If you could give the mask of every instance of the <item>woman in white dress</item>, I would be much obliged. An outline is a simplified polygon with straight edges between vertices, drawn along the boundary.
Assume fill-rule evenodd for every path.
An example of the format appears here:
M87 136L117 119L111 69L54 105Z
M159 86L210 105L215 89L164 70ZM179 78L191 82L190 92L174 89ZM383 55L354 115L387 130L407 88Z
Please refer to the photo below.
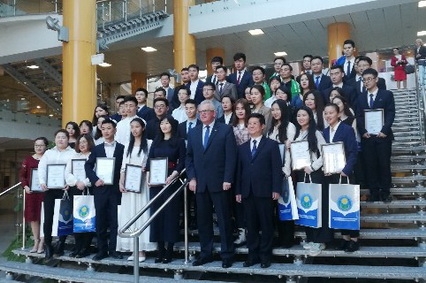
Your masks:
M141 118L137 117L132 120L130 124L131 128L130 141L125 147L123 159L119 186L122 193L121 210L118 221L119 228L123 227L123 226L149 202L149 194L147 190L146 174L144 173L144 179L140 194L138 193L128 192L125 187L125 172L126 164L141 165L144 172L149 151L152 141L146 139L145 130L146 126L144 122ZM149 241L150 234L149 227L139 236L139 262L145 261L146 258L145 251L152 251L156 250L156 244ZM133 238L117 238L117 251L133 251ZM135 224L131 226L130 230L135 230L141 227L146 222L150 215L147 211L143 216L138 219ZM134 260L134 256L133 253L127 260Z

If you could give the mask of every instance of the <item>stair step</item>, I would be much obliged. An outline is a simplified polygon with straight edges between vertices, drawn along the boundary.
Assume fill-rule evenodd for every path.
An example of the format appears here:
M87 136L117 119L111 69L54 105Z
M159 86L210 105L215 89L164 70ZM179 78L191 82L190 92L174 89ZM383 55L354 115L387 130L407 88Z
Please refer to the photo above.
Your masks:
M396 187L390 188L390 191L392 195L408 195L421 194L425 194L426 192L426 187L420 186L416 186L418 187ZM362 189L361 192L361 194L368 195L370 194L369 190L367 189Z
M360 239L409 239L426 238L426 229L421 229L418 228L414 229L360 229ZM303 231L296 231L294 236L305 239L307 234ZM340 232L335 232L335 238L341 238Z
M426 214L414 213L408 213L404 214L384 214L366 215L362 215L361 218L361 222L367 222L388 223L409 223L426 222Z
M418 154L423 153L426 151L426 147L423 145L421 145L421 141L417 141L415 142L409 142L399 143L393 142L392 149L392 151L394 154L398 152L401 153L405 153Z
M395 155L391 157L391 161L393 162L397 162L408 161L406 162L422 161L426 160L426 154L420 154L418 155Z
M394 137L406 137L419 136L419 137L421 136L419 131L412 130L406 129L399 131L394 133Z
M421 182L426 180L426 176L420 175L413 175L415 176L403 177L392 177L392 183L396 184L397 183L406 183Z
M361 201L361 207L364 208L404 208L421 207L425 207L426 205L426 201L424 200L394 200L388 203L379 201L375 202L371 202Z
M402 142L409 141L409 142L413 141L417 141L421 142L422 137L419 135L414 135L410 136L404 136L398 137L400 136L395 136L395 142Z
M418 164L410 164L406 165L394 164L390 166L392 167L391 168L392 172L396 171L397 172L403 171L418 170L426 170L426 165Z

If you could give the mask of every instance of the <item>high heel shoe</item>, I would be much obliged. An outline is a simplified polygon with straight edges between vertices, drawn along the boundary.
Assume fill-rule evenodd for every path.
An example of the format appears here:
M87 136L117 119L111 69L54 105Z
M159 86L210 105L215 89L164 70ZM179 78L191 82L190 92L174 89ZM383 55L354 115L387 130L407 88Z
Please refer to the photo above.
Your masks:
M35 241L34 239L34 245L33 247L30 251L30 253L36 253L38 250L38 248L40 244L40 239L36 239Z

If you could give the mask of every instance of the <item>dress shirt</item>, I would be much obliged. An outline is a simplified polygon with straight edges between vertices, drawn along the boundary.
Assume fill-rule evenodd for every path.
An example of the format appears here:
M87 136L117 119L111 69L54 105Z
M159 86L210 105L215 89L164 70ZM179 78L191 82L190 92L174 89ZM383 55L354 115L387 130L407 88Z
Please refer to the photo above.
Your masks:
M135 118L139 118L139 116L135 115L136 116L128 117L127 117L119 122L117 125L117 128L115 136L115 140L124 145L128 143L130 139L131 129L130 122Z
M341 122L340 120L334 127L331 127L330 125L330 142L333 142L333 139L336 132Z
M373 92L371 92L367 91L367 95L368 95L367 97L368 101L368 105L370 105L369 100L370 102L370 94L373 94L373 98L372 96L373 102L374 102L376 98L378 92L378 88L375 88L377 89Z
M253 150L254 145L253 141L256 140L256 148L258 149L260 142L262 138L262 135L256 138L252 138L251 136L250 141L250 148L252 152Z
M139 112L142 108L146 106L146 104L142 104L144 105L138 105L138 111L136 112Z
M352 59L348 61L349 60L345 59L344 68L344 72L346 76L349 76L350 74L349 72L347 75L346 71L347 73L348 62L350 62L350 72L352 72L353 67L354 69L355 57L352 57Z
M188 133L190 129L191 129L195 127L197 123L197 119L189 120L188 118L187 123L187 131L186 129L187 133ZM192 125L189 124L192 123Z
M111 158L113 157L116 145L117 142L114 140L110 143L109 143L105 141L104 143L104 147L106 155L107 158Z
M215 122L214 120L211 124L207 125L203 125L202 134L202 142L203 146L204 144L205 133L207 129L207 126L209 126L209 141L210 139L212 134L212 130L214 126Z
M319 74L313 74L314 82L316 84L317 88L321 82L322 76L322 72L321 74L317 75ZM318 80L318 84L317 82Z
M211 83L216 84L217 82L217 78L215 74L213 74L211 78Z
M181 123L187 120L187 116L186 114L185 107L184 105L180 105L178 108L174 109L172 113L172 117L178 121L180 123Z
M230 119L231 119L233 113L231 112L230 114L226 114L224 113L223 115L225 123L225 124L229 124L230 123Z
M246 71L244 68L243 70L239 71L236 72L236 75L237 83L238 85L241 81ZM238 79L238 78L240 78L239 82Z
M277 99L275 95L273 95L265 101L264 104L266 107L271 108L274 101L275 102Z
M193 82L191 80L190 87L190 91L191 93L190 98L193 99L195 98L197 88L199 81L199 79L197 79L197 80Z
M341 83L337 85L333 84L333 87L336 87L343 88L343 82L341 82Z
M67 164L67 162L76 154L75 150L68 146L68 147L61 151L55 146L55 147L46 151L40 160L38 167L38 171L39 183L42 184L47 184L47 165L52 164Z

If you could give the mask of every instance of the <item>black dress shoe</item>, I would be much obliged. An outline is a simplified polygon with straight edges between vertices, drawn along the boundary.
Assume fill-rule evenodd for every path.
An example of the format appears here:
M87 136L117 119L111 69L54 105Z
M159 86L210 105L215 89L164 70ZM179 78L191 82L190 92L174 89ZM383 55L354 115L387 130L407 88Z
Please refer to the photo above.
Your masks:
M51 259L53 256L53 249L52 245L47 245L46 243L45 248L45 259Z
M194 266L198 266L203 265L207 263L209 263L213 261L212 257L204 257L202 258L200 257L196 259L192 264Z
M71 257L76 257L80 252L80 250L75 250L68 255Z
M115 259L123 259L123 258L122 254L116 251L112 252L111 253L110 251L109 256Z
M108 254L105 252L98 252L92 259L95 261L99 261L103 259L108 257Z
M260 266L262 267L260 268L269 268L271 266L271 262L269 261L262 261Z
M351 240L348 245L346 249L345 248L345 252L354 252L358 250L359 250L359 243L357 240L356 242Z
M389 192L381 192L380 197L381 201L386 202L384 203L389 203L393 200L392 197Z
M243 267L250 267L256 264L260 263L259 259L250 259L248 260L243 263Z
M230 268L232 266L233 262L231 259L224 259L222 262L222 268Z
M78 258L82 258L87 256L91 254L90 253L87 249L83 249L77 253L75 257Z
M350 242L351 241L348 241L343 239L336 245L335 250L342 250L344 251L348 246Z

